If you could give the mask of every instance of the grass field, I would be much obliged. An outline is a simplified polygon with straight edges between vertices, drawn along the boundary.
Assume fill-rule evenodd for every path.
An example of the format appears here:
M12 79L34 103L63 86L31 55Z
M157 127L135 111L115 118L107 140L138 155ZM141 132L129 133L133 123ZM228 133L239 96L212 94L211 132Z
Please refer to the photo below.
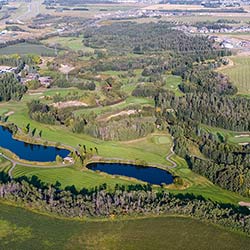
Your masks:
M11 250L15 249L22 250L43 250L47 249L54 250L60 249L71 250L85 249L86 250L131 250L135 249L152 250L164 250L168 249L175 250L211 250L215 249L224 250L249 250L250 238L240 234L227 231L223 228L219 227L192 219L180 217L162 217L132 220L97 222L84 222L69 220L64 220L37 214L22 209L0 204L0 248L6 250Z
M92 48L84 46L83 42L83 38L82 36L76 37L60 37L56 36L58 37L52 37L46 40L41 41L46 45L47 44L54 46L52 45L57 44L59 44L66 49L70 49L76 51L81 50L85 52L92 52L94 51Z
M18 54L22 55L29 54L36 54L41 55L43 54L53 56L55 55L54 50L43 45L36 44L22 43L18 43L20 44L12 45L2 48L0 48L0 55L5 55Z
M236 56L229 58L233 61L234 65L225 69L221 70L221 72L228 76L231 81L237 86L239 91L237 92L240 94L245 94L249 95L250 93L250 58L246 56Z

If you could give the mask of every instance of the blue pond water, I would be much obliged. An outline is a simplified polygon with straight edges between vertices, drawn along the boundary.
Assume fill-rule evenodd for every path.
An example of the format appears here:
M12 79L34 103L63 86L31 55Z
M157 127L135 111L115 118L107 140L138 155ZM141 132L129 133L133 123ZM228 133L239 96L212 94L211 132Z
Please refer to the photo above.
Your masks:
M9 150L15 154L21 159L28 160L28 161L47 162L55 161L57 155L59 155L64 158L65 157L70 153L70 151L65 149L59 149L55 147L49 146L38 145L26 143L15 139L13 139L11 132L6 128L2 126L0 126L0 147L4 148Z
M158 168L152 167L146 167L128 164L106 163L92 163L87 166L87 167L92 170L97 171L97 170L103 172L114 175L119 175L136 178L136 179L147 182L151 184L155 184L159 185L163 183L168 184L174 183L173 182L173 177L171 174L164 170Z

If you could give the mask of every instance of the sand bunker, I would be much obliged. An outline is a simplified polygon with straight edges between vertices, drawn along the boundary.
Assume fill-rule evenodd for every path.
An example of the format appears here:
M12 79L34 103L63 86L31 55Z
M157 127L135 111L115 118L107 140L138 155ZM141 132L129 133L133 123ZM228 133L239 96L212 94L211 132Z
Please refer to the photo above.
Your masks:
M74 107L85 106L87 107L88 105L86 103L78 101L69 101L65 102L61 102L53 103L52 106L57 108L61 108Z

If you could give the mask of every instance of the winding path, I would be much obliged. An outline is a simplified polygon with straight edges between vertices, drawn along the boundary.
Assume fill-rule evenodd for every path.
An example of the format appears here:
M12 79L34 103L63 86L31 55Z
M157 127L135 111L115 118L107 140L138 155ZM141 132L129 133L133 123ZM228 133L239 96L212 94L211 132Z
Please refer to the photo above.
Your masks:
M172 160L171 159L172 156L176 154L175 153L173 149L174 147L174 142L172 146L170 149L170 153L166 156L166 160L173 164L172 166L168 166L168 168L172 169L176 167L177 166L176 162L175 162Z

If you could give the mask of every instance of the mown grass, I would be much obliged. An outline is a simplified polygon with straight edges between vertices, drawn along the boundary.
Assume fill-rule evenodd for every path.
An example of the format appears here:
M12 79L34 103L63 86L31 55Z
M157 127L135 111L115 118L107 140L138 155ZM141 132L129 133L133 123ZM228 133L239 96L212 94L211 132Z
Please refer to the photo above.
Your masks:
M245 250L249 249L250 238L241 234L231 232L219 227L192 219L181 217L160 217L131 220L100 221L94 222L88 221L84 222L78 221L58 219L30 212L26 210L2 204L0 204L0 248L6 250L18 249L41 250L49 249L54 250L60 249L71 250L85 249L86 250L119 250L130 250L134 249L153 250L164 250L168 249L177 250L210 250L214 249L227 250Z
M183 93L180 91L179 86L179 85L182 81L181 77L172 75L168 75L165 77L166 85L164 87L169 90L173 91L177 96L183 96Z
M228 67L224 69L221 70L221 72L228 76L233 83L238 87L238 93L241 94L250 94L250 58L246 56L237 56L229 58L233 61L234 65L232 67Z
M73 168L56 168L50 169L34 168L17 165L12 173L15 178L23 176L27 176L29 179L33 176L37 176L41 180L46 183L51 184L55 184L57 181L61 183L62 187L71 186L73 185L79 190L83 188L93 188L101 185L105 183L112 189L116 184L126 185L130 184L141 183L138 181L129 180L124 177L113 176L102 173L96 173L93 171L87 169L81 170Z

